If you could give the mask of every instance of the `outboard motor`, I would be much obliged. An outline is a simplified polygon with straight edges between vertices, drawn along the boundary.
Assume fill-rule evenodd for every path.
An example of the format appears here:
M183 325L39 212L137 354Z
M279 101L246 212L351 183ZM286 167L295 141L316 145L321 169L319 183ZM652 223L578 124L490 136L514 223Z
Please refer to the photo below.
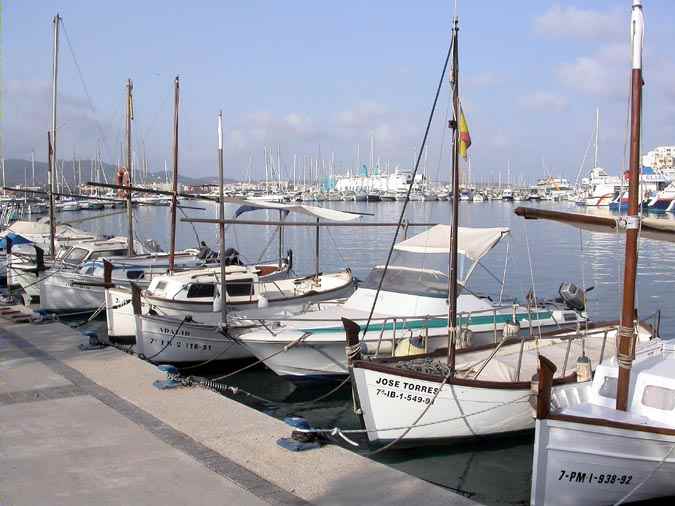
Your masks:
M566 306L567 308L578 311L583 311L585 308L586 291L569 282L564 282L560 285L559 292L562 301Z

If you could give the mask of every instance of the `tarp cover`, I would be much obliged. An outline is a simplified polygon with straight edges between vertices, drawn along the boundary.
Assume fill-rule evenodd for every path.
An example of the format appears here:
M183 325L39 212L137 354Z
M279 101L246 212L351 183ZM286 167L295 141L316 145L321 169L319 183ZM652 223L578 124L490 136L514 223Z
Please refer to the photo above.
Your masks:
M340 222L352 221L358 219L361 215L357 213L351 213L315 206L296 204L285 204L281 203L256 201L226 197L224 200L225 203L237 204L249 208L280 210L290 212L295 212L321 219Z
M30 240L21 235L9 232L4 236L0 238L0 249L6 249L7 245L6 242L6 238L10 238L14 245L25 244L30 244L31 242Z
M506 235L510 234L510 229L506 227L485 228L458 227L458 253L476 261L486 254ZM417 253L449 253L450 243L450 225L440 224L395 245L395 250Z

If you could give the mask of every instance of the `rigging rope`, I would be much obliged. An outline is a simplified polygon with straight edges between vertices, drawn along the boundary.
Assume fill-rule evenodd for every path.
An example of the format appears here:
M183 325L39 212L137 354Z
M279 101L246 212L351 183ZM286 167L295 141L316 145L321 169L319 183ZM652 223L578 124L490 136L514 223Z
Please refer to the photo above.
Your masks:
M87 87L82 71L74 51L63 19L59 17L62 26L69 50L74 62L79 78L84 90L90 108L94 116L94 121L100 134L104 149L109 152L107 144L104 130L97 116L97 112L90 94Z
M404 202L390 247L382 274L379 280L378 285L363 334L365 336L369 328L370 322L374 313L379 296L393 253L394 249L404 218L409 201L415 177L418 171L421 158L424 151L440 93L442 88L450 57L452 53L454 42L454 37L448 49L448 50L437 87L431 110L429 115L422 142L417 157L414 169L411 178L411 182L408 188ZM456 194L453 198L459 198Z

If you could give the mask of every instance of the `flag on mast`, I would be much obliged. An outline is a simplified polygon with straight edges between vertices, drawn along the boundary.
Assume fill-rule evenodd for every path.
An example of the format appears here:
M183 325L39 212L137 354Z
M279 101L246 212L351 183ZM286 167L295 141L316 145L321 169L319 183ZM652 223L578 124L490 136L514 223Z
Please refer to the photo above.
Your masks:
M459 137L460 144L459 147L459 153L466 161L467 159L468 149L471 145L471 137L469 132L468 125L463 110L460 105Z

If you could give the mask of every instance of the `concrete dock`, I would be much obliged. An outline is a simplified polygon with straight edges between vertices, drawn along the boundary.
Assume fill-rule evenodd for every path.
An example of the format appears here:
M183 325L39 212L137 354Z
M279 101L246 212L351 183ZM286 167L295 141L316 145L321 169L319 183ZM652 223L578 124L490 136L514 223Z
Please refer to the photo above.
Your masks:
M205 504L249 505L354 504L385 505L468 505L476 502L334 445L296 454L277 447L276 439L290 434L290 428L280 421L223 396L201 388L183 388L160 391L152 386L153 380L166 378L153 366L115 348L81 352L77 346L87 338L62 323L28 324L0 320L0 505L34 505Z

